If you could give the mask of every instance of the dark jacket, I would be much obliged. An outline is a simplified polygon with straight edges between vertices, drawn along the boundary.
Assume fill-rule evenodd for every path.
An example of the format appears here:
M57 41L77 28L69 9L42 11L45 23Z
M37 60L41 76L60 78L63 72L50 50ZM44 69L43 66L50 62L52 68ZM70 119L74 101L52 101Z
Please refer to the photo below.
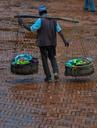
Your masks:
M39 47L44 46L56 46L56 20L53 19L41 18L41 27L37 32L37 44Z

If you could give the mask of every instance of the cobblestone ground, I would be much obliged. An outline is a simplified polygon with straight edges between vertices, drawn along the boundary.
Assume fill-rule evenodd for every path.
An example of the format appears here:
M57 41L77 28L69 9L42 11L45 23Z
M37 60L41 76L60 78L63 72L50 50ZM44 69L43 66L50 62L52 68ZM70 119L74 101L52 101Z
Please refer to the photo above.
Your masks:
M1 0L0 3L0 128L97 128L97 56L97 52L96 54L97 48L97 13L93 14L89 12L87 13L83 12L83 1L69 0L65 2L64 0L51 1L51 0L41 2L37 1L37 2L29 0L30 1L22 0ZM42 3L47 5L49 12L53 15L66 16L70 17L74 17L80 20L80 22L78 25L69 23L62 22L62 26L65 37L70 41L70 46L68 49L64 47L62 40L58 37L57 56L59 66L60 70L60 83L54 83L48 84L43 82L44 76L41 63L40 55L38 49L35 45L35 35L28 32L22 28L18 29L17 20L13 18L16 14L20 13L24 13L28 12L30 14L37 13L36 7ZM21 53L26 51L39 57L39 73L34 75L21 76L15 75L10 72L10 63L11 59L16 52ZM74 57L78 57L76 56L81 56L92 57L93 59L95 71L93 75L86 77L76 77L78 78L68 77L64 76L64 69L65 71L64 64L65 60Z

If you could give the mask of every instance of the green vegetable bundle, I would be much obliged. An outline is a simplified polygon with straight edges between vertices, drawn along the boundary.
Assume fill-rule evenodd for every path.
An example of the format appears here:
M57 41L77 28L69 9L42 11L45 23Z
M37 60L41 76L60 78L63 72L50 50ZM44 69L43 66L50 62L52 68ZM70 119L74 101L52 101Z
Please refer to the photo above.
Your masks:
M27 54L20 54L18 55L17 55L12 63L14 64L18 64L23 65L31 63L30 62L33 58L31 55Z
M91 62L92 61L88 58L84 58L80 57L82 58L76 58L69 60L65 63L65 66L67 66L71 67L84 65Z

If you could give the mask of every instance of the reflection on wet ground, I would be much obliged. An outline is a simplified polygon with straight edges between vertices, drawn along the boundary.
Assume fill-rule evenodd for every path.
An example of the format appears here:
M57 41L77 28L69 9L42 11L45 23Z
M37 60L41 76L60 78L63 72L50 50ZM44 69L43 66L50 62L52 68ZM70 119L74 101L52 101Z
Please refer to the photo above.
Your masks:
M33 13L37 13L37 8L41 1L31 1L7 0L8 1L1 0L0 5L0 17L1 15L0 22L0 128L96 128L97 126L97 66L97 62L96 55L97 47L96 43L97 39L97 35L96 20L97 22L96 14L84 13L80 5L84 4L80 1L72 1L74 0L67 1L61 2L57 0L55 2L50 0L42 2L46 4L52 15L57 15L57 10L60 16L66 15L64 16L75 17L77 18L82 22L78 25L65 23L62 23L63 31L65 36L71 43L68 49L64 47L62 41L58 36L57 56L60 72L60 82L44 83L44 77L39 50L35 44L35 40L36 34L30 33L23 29L18 27L17 20L13 18L15 14L22 13L27 13L32 14L33 9ZM18 53L23 53L27 52L39 58L39 73L34 75L16 75L11 73L10 68L10 63L13 56ZM94 65L95 71L93 75L85 77L76 77L64 76L64 69L65 71L64 62L68 59L79 56L92 57Z

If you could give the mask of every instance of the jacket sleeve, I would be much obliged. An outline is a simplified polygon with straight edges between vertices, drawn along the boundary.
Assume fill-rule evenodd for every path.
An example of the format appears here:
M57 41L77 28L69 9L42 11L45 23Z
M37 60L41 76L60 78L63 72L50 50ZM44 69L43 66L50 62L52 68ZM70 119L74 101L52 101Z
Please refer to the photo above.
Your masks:
M33 32L39 30L41 26L41 19L39 19L41 18L37 19L35 23L30 26L30 30Z

